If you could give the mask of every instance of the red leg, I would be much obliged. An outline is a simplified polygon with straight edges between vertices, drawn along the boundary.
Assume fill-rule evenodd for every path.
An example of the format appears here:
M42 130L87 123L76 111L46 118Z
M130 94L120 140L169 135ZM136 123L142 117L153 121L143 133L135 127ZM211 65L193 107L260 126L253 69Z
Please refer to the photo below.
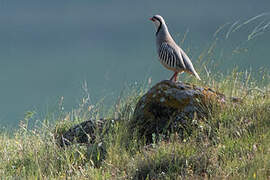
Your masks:
M174 78L175 82L177 82L178 78L178 73L177 71Z
M176 82L176 80L178 72L175 72L171 78L170 77L170 81L172 81Z

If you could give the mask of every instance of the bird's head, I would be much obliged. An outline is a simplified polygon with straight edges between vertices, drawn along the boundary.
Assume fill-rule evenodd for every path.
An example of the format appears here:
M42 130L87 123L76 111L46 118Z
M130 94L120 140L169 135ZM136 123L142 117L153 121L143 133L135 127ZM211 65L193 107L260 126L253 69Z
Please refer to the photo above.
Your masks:
M155 26L157 30L158 29L159 29L162 24L165 24L165 22L163 18L161 17L163 16L158 15L154 15L151 19L150 17L151 22L152 20Z

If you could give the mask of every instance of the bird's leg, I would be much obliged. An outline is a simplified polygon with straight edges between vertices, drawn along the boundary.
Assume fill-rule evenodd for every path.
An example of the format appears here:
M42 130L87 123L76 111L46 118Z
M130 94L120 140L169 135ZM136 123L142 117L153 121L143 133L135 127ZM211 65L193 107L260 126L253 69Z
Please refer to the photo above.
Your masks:
M174 81L175 82L176 81L176 77L178 73L179 72L175 72L171 78L170 77L170 81Z
M178 72L176 72L174 79L175 82L177 82L178 78Z

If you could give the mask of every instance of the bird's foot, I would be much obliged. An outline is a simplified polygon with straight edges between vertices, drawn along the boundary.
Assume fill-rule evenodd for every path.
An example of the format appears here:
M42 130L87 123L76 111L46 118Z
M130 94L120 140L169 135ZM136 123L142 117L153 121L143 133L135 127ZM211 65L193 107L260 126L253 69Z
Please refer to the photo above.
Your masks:
M177 79L178 72L175 72L171 78L170 77L170 81L175 82L177 82L178 77Z

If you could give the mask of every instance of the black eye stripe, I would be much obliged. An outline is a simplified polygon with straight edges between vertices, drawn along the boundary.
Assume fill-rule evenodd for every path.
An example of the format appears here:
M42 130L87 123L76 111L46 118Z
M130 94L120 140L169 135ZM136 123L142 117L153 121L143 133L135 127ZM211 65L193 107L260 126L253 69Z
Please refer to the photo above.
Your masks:
M161 19L155 18L157 17L153 17L153 19L158 20L160 24L162 24L160 20Z
M155 17L152 18L158 21L159 21L160 24L157 30L156 35L158 34L161 28L162 23L161 20Z

